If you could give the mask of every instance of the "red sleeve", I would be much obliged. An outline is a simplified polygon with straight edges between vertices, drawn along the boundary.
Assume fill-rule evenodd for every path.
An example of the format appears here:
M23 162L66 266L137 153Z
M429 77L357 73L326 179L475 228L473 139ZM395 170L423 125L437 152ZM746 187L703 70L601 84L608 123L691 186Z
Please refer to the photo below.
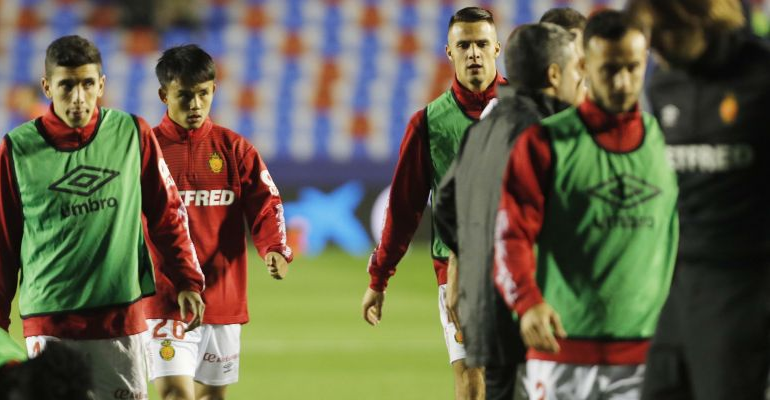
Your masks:
M144 120L137 118L140 129L142 160L141 183L143 211L147 221L147 228L152 241L162 256L161 270L174 284L177 291L188 290L200 292L204 289L204 279L189 232L187 211L182 203L175 184L163 157L160 147L152 130Z
M239 141L236 151L238 155L241 192L241 198L247 222L250 229L253 242L262 258L269 252L278 252L290 263L294 257L291 248L287 245L286 228L282 204L279 192L266 166L256 149L244 141Z
M542 295L535 281L536 262L534 252L534 245L543 223L545 203L545 191L549 189L552 170L550 146L545 134L539 125L534 125L523 132L513 147L504 176L502 192L495 228L494 283L508 306L522 316L530 307L543 302Z
M431 188L430 182L432 169L427 140L427 129L424 109L412 115L401 144L399 157L392 181L381 239L370 259L368 269L370 276L370 288L379 291L385 290L388 280L395 272L396 266L407 250L425 209Z
M20 262L20 249L22 234L22 213L19 195L16 188L10 151L6 139L0 143L0 268L0 328L8 330L10 323L10 312L11 304L16 292Z

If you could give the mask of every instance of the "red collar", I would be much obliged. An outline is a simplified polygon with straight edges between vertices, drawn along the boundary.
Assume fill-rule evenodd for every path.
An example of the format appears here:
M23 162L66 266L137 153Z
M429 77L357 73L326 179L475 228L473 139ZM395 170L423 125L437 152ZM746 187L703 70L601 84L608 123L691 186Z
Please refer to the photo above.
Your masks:
M477 120L490 100L496 97L496 93L497 85L506 83L506 80L498 73L495 78L495 79L484 91L477 93L466 88L459 82L455 76L452 86L452 91L463 109L469 116Z
M41 117L41 121L48 137L55 145L67 148L75 148L89 141L94 134L99 118L100 108L96 107L93 112L90 120L86 126L81 128L70 128L57 114L56 116L52 103L45 114Z
M617 114L612 114L605 111L590 99L586 99L579 107L579 112L587 126L592 132L596 132L608 129L620 127L626 125L632 121L637 120L641 118L641 112L638 103L629 111Z
M618 152L629 152L634 150L640 146L644 137L644 128L642 120L642 114L637 103L631 111L615 114L608 113L592 101L587 98L578 108L578 112L588 129L600 145L609 151Z
M211 131L213 124L210 117L207 117L201 127L196 129L187 129L174 122L166 113L159 126L161 133L166 137L175 141L196 140L205 136Z

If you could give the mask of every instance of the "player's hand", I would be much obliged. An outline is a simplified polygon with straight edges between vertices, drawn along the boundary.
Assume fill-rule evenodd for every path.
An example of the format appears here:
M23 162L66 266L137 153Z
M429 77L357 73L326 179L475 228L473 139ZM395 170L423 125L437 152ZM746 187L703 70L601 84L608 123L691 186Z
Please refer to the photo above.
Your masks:
M185 331L188 332L196 328L201 325L204 313L205 305L199 293L189 290L185 290L178 293L178 302L180 310L181 320L187 324ZM189 323L187 320L187 314L188 312L193 315Z
M279 280L284 279L288 271L288 263L284 257L280 253L276 252L269 252L265 257L265 263L269 273L274 279Z
M376 291L368 287L362 300L363 315L364 319L371 325L375 326L380 323L382 312L382 308L384 300L384 292Z
M459 293L457 267L457 258L452 251L450 253L448 262L447 277L447 281L445 295L445 305L449 321L453 323L459 332L460 328L459 319L457 315L457 308Z
M526 345L538 351L553 353L558 353L560 349L555 337L565 338L567 335L561 323L559 315L551 306L546 303L541 303L532 307L524 313L520 322L522 338Z

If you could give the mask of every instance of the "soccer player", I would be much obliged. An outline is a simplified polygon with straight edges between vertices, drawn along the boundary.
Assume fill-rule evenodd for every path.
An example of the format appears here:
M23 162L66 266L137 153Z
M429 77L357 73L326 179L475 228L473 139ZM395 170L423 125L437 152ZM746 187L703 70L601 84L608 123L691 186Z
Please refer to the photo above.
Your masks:
M500 52L493 17L489 11L476 7L467 7L456 12L449 21L446 53L455 68L455 79L451 88L412 116L402 141L399 159L394 173L382 237L369 262L370 283L363 298L363 317L372 325L379 323L388 280L395 272L396 265L405 253L417 227L432 189L436 189L441 178L454 158L465 131L479 116L489 100L495 97L497 84L504 81L496 70L495 61ZM454 370L456 398L461 399L483 397L483 372L478 369L467 370L464 364L465 352L456 328L448 319L444 304L444 290L449 249L435 234L431 244L433 262L439 285L439 309L450 360Z
M647 42L641 30L628 23L621 12L608 10L590 17L584 32L585 72L589 82L588 99L579 106L562 111L525 130L514 144L504 176L502 197L496 224L494 282L508 306L519 315L523 340L529 347L525 382L530 398L543 399L639 398L646 352L669 288L677 248L676 177L666 159L663 137L655 118L639 110L638 100L642 87L646 61Z
M87 356L93 368L95 399L113 399L116 392L134 398L146 398L147 390L143 334L147 327L140 299L154 292L153 266L145 243L142 220L144 215L148 233L164 256L163 270L170 277L178 294L174 299L185 315L192 313L191 327L198 325L204 311L200 295L204 282L187 228L187 216L152 130L142 119L117 110L97 107L97 101L105 90L105 77L102 73L100 52L90 41L78 36L66 36L55 40L47 47L42 88L52 104L45 115L14 128L0 145L0 327L8 330L10 309L19 275L19 306L28 353L36 356L51 340L63 340Z
M548 10L540 18L539 22L548 22L558 25L567 30L575 36L576 43L578 43L577 49L578 55L581 59L584 55L582 46L583 32L587 21L585 16L574 9L567 7L560 7Z
M517 28L508 39L504 53L508 84L498 87L499 103L489 115L469 129L456 158L442 180L437 198L436 213L438 231L450 248L458 254L459 262L457 275L452 273L453 263L449 267L447 299L450 315L459 314L466 352L466 365L473 367L485 367L486 396L488 400L513 399L517 364L524 362L525 348L519 335L519 328L492 283L493 234L496 214L500 198L501 181L511 147L516 137L526 128L582 99L582 75L577 47L582 47L573 34L552 23L525 25ZM453 309L450 293L459 291L458 284L462 289L462 302L458 314ZM453 276L462 277L458 282L452 281Z
M278 190L258 152L245 138L226 128L213 123L209 116L215 91L215 65L210 55L196 45L172 47L165 51L156 66L160 99L167 107L167 112L160 124L154 130L189 214L191 235L206 279L206 289L203 295L206 305L206 313L200 328L187 332L173 301L175 288L165 276L158 274L158 295L144 300L151 336L149 350L150 376L163 399L223 399L227 386L238 381L241 325L248 322L247 301L247 225L254 244L273 279L284 279L293 253L287 245L282 205Z
M680 187L679 207L681 238L674 281L649 352L643 398L659 400L674 399L763 399L770 360L770 216L763 212L770 201L770 174L768 130L770 123L770 47L744 29L745 21L739 2L731 0L671 1L635 1L630 4L632 14L651 31L652 45L667 65L654 71L648 92L651 106L664 131L670 160L677 173Z

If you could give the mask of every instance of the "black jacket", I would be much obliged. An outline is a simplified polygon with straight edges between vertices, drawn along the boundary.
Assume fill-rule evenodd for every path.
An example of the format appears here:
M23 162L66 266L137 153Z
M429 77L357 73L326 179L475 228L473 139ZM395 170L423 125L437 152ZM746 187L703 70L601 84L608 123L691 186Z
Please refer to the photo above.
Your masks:
M570 106L552 97L536 93L517 92L507 86L499 86L498 91L499 103L488 116L470 127L466 133L457 156L442 181L436 201L438 233L458 257L459 298L458 311L467 355L465 363L470 367L510 365L524 360L525 348L519 336L519 328L492 283L492 271L495 219L501 195L502 179L515 139L524 130L544 118Z
M648 93L651 106L665 133L670 160L679 177L680 259L691 261L712 261L722 264L726 261L741 263L770 261L770 128L770 49L766 43L743 32L737 32L713 39L705 55L687 69L656 70L653 76Z

